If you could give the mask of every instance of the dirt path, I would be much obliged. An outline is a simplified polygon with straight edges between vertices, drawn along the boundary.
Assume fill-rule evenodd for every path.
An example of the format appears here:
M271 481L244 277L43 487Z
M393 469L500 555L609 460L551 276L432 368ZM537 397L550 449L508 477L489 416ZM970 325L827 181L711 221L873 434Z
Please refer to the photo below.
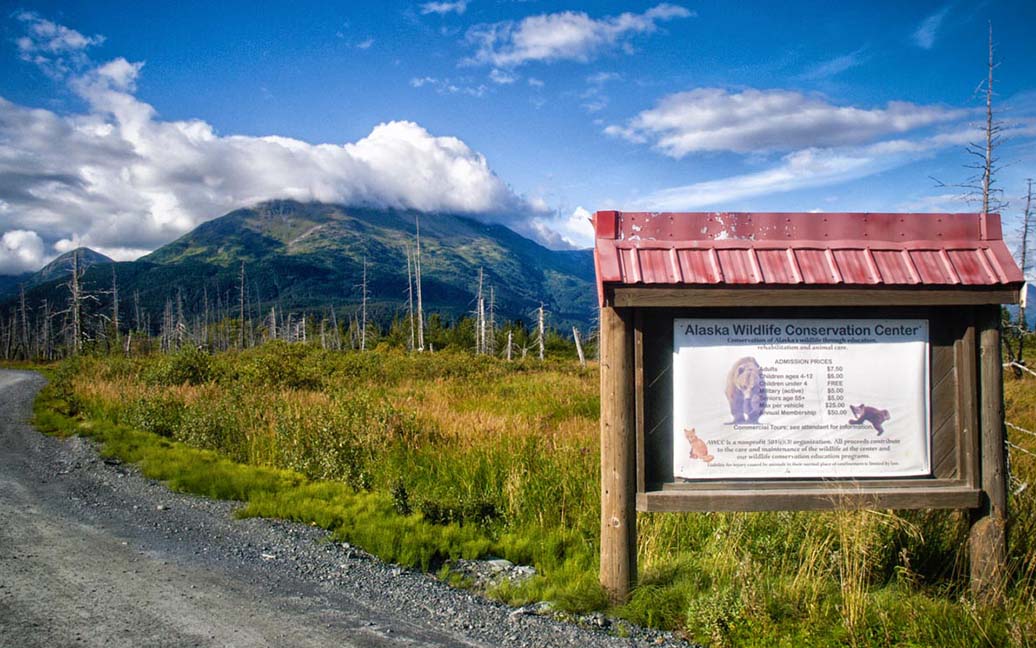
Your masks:
M60 440L40 435L26 423L43 378L31 372L0 371L0 648L48 646L604 646L659 645L663 638L650 632L626 639L518 611L447 587L430 576L391 567L345 545L327 542L323 531L301 525L260 520L234 520L234 504L172 493L129 467L100 460L92 443L79 439Z

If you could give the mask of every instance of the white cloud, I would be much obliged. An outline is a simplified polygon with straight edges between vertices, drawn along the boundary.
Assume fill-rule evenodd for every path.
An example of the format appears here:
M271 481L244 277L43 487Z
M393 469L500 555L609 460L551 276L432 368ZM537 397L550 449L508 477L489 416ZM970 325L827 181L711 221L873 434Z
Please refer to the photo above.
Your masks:
M467 41L477 48L469 63L490 64L497 67L512 67L535 61L544 62L567 60L586 62L598 55L602 50L627 46L630 36L657 31L659 23L692 16L692 12L680 6L662 3L640 14L624 13L617 16L594 19L584 12L569 11L531 16L517 22L508 21L472 26L467 33Z
M368 37L368 38L355 44L356 49L366 50L370 48L374 45L375 41L374 37Z
M21 59L38 65L43 71L52 76L59 77L88 62L84 52L87 48L103 43L105 37L97 35L88 37L77 31L44 19L34 12L20 11L13 16L24 25L25 33L15 41Z
M415 88L429 87L435 90L440 95L454 94L465 95L477 98L483 98L490 89L484 84L473 85L468 79L462 80L455 80L448 78L427 77L415 77L410 80L410 85Z
M537 78L529 77L527 80L528 85L532 87L541 88L545 85L543 81Z
M761 171L731 176L660 190L634 202L632 208L653 210L678 211L734 202L743 199L835 184L876 174L931 155L937 150L958 146L974 137L976 131L969 126L960 129L913 140L895 139L866 145L828 148L807 148L784 155L775 165Z
M856 51L827 60L818 63L809 67L799 78L807 80L818 80L830 78L848 70L861 65L867 61L866 48L861 48Z
M552 214L536 216L528 221L525 232L535 238L554 248L582 248L593 247L593 229L590 223L591 213L581 206L577 206L569 215L558 212Z
M585 111L592 114L604 110L608 105L610 99L606 96L598 94L592 94L594 95L587 96L581 106Z
M37 268L57 252L84 244L120 260L137 257L232 209L275 198L467 213L508 223L538 212L494 174L485 157L455 137L435 136L416 123L396 120L376 125L367 136L354 142L316 144L280 136L257 137L221 134L203 120L163 121L154 108L133 95L142 64L119 58L65 77L69 88L85 101L85 111L66 115L19 105L0 97L0 232L5 232L0 257L0 273ZM415 79L414 86L438 81Z
M19 274L23 272L36 270L42 266L45 260L44 243L41 237L34 231L16 229L5 232L0 239L0 274Z
M740 153L796 150L808 147L825 147L864 143L885 135L904 132L960 118L963 111L903 102L889 102L886 107L870 109L835 105L822 98L788 90L748 90L733 92L717 88L700 88L663 97L654 108L642 112L622 126L612 125L605 128L605 133L637 143L652 143L656 149L673 158L681 158L692 152L711 151L728 151Z
M931 49L934 45L940 28L942 23L949 11L951 5L946 5L941 9L925 18L920 24L912 36L914 41L917 46L923 49Z
M455 13L459 15L463 14L466 10L469 0L457 0L453 2L431 2L425 3L420 6L420 14L425 15L435 13L435 14L444 15L450 13Z
M972 206L968 202L967 197L959 193L944 193L917 197L901 202L896 206L896 210L907 212L940 212L944 213L965 212L971 210Z
M616 81L622 78L619 73L601 71L587 76L586 81L587 83L592 85L601 86L612 81Z
M495 68L489 74L490 80L497 84L505 85L513 83L519 79L515 74Z
M831 184L873 173L874 159L865 155L812 149L807 149L784 156L778 165L763 171L696 183L658 191L635 202L634 208L664 211L681 211L730 202L745 198Z

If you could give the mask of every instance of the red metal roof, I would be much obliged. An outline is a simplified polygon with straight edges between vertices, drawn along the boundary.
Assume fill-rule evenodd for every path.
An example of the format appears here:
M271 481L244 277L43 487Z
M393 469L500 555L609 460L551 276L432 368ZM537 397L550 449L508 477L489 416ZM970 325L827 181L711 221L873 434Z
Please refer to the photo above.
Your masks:
M1024 279L1003 239L999 214L791 213L655 213L599 211L593 216L596 237L595 258L600 296L605 285L643 285L892 286L981 287L1020 285Z

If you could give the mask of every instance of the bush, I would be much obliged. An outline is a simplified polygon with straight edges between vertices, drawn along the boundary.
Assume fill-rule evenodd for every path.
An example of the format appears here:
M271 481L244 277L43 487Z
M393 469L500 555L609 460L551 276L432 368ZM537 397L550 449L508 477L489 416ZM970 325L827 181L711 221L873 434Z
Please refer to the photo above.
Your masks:
M212 357L204 351L193 347L186 347L174 353L157 357L144 372L144 379L148 384L160 386L173 386L186 384L193 385L199 385L209 383L215 379Z

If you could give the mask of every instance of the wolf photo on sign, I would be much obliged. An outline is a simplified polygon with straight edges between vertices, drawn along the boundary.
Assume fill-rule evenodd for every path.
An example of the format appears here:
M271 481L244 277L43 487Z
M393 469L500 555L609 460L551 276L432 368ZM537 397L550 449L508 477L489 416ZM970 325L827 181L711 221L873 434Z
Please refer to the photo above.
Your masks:
M679 319L674 319L673 386L673 475L682 479L907 477L930 475L929 372L928 320L919 319Z

